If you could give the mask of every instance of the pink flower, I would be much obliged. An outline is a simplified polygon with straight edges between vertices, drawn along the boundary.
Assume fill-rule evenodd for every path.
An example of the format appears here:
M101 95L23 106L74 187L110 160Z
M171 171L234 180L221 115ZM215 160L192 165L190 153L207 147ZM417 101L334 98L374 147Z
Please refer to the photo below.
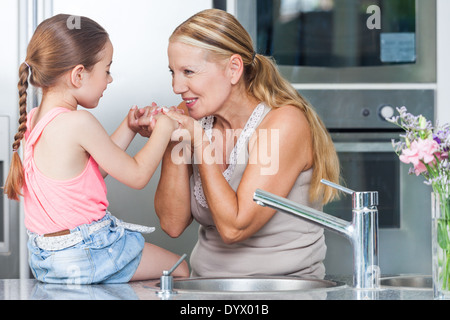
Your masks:
M420 139L416 141L413 141L408 149L404 149L401 154L399 158L402 162L407 164L412 163L414 167L416 175L416 177L427 170L424 163L428 164L435 161L434 155L439 149L439 145L436 141L427 139Z

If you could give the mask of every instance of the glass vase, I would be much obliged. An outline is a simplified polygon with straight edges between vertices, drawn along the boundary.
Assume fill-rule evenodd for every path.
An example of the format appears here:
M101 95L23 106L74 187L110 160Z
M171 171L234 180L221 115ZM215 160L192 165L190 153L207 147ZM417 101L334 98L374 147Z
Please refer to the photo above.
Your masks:
M450 299L450 198L448 194L444 194L433 192L431 196L432 212L432 260L433 283L434 299Z

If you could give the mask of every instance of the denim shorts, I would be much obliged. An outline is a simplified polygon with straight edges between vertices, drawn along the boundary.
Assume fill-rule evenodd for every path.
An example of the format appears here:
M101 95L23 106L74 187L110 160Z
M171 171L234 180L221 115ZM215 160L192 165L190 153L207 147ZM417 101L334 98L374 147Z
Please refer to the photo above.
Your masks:
M82 225L70 231L80 231L83 235L83 240L75 245L61 250L45 250L37 246L35 239L38 235L31 233L28 242L29 264L34 277L41 282L57 284L85 284L108 283L126 283L132 278L140 262L145 241L140 232L130 230L116 224L114 219L107 213L104 218L89 225ZM112 223L89 235L86 231L89 226L106 220L110 219Z

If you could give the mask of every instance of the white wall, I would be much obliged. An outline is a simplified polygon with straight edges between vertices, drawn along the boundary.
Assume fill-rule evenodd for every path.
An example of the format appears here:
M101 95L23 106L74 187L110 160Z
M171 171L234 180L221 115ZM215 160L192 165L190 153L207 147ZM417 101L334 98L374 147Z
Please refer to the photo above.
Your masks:
M114 81L109 87L95 112L101 118L105 117L107 129L113 130L117 121L122 117L133 104L144 106L154 101L160 104L170 105L179 103L180 98L174 95L171 88L171 78L168 67L167 52L168 39L175 27L196 12L211 7L211 0L197 0L193 1L177 0L164 1L156 0L94 0L81 0L75 1L53 0L53 14L64 13L75 15L84 15L96 21L104 27L109 34L114 47L113 64L111 70Z

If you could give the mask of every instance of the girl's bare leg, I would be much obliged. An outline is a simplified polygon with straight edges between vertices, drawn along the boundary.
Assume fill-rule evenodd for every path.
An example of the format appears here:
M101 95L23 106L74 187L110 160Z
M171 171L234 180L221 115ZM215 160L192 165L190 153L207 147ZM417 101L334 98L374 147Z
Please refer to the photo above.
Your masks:
M169 270L181 257L169 251L149 243L145 243L142 255L141 261L135 273L130 281L136 281L154 279L159 278L162 274L163 270ZM175 277L189 277L189 270L187 262L183 261L171 275Z

